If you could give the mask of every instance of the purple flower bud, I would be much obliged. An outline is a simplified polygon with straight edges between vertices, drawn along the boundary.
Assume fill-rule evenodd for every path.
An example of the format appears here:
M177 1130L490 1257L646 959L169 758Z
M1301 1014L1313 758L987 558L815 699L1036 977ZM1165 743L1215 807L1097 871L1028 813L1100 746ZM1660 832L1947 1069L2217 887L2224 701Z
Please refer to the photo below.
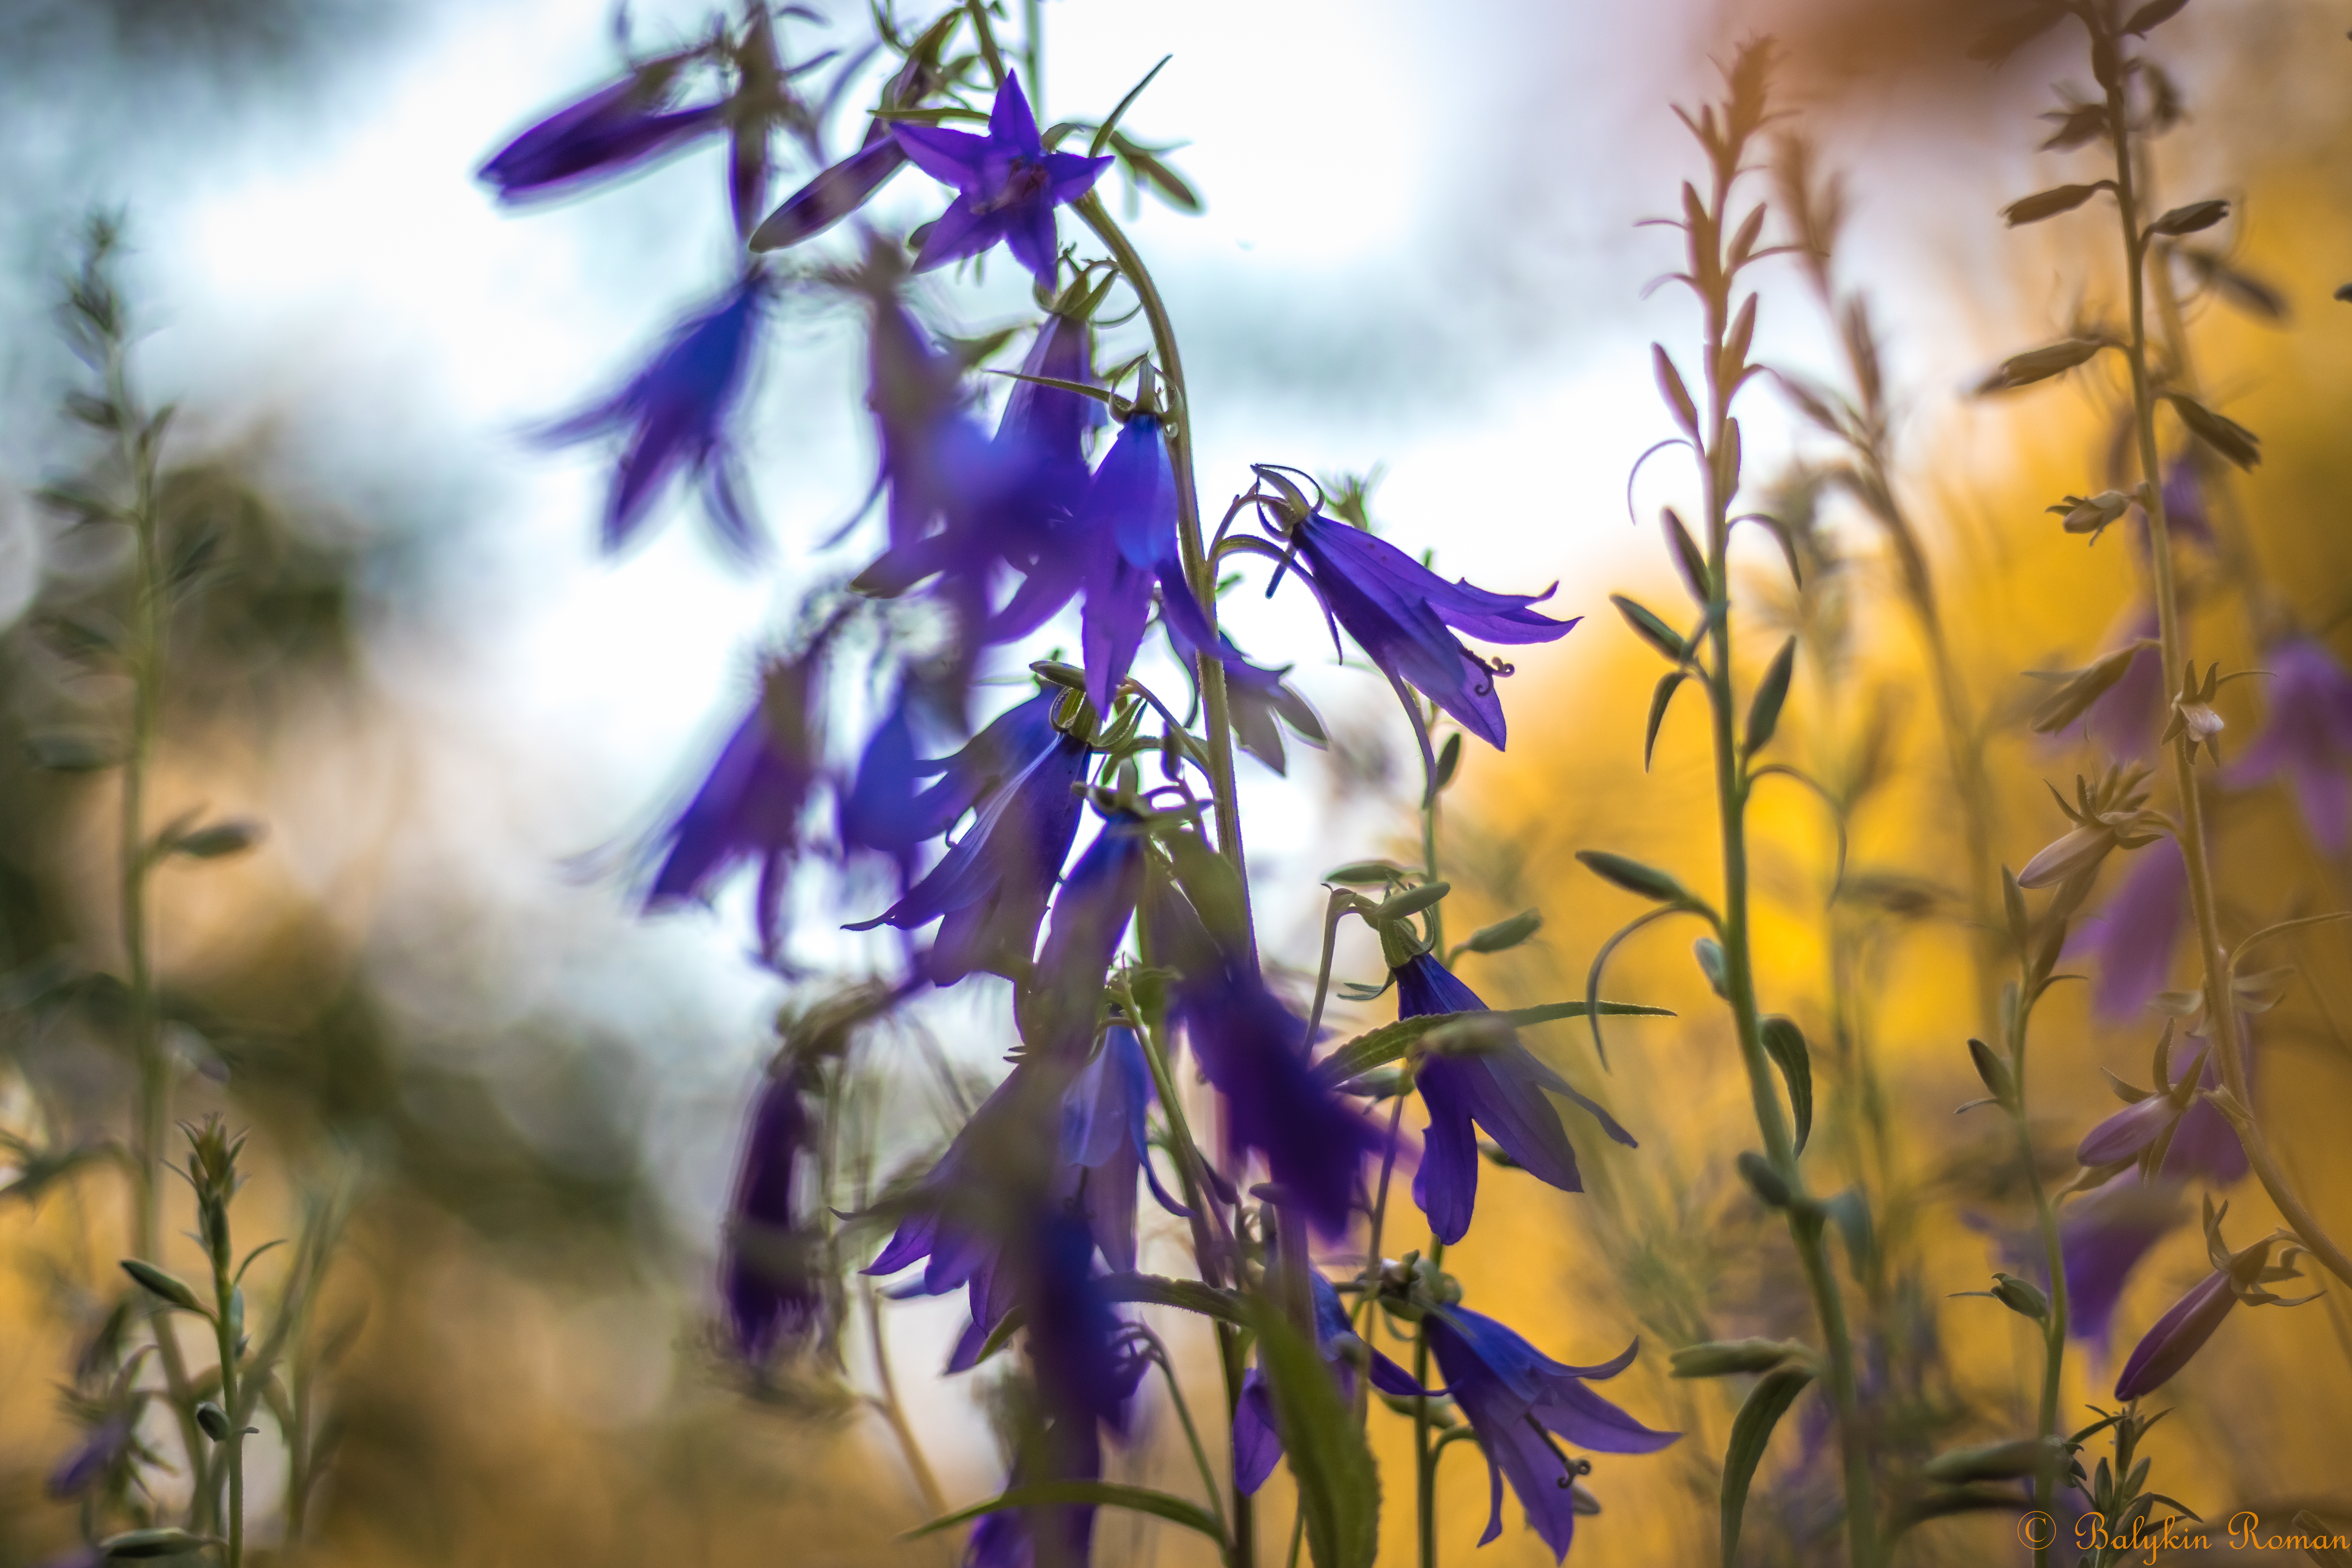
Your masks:
M623 174L724 128L724 106L715 103L666 112L680 61L673 59L656 63L561 110L526 131L482 164L478 176L497 189L500 201L510 204L571 194L589 184Z
M2178 1373L2214 1332L2237 1301L2227 1271L2216 1271L2201 1281L2163 1315L2135 1348L2119 1376L2114 1394L2120 1400L2136 1399L2154 1391Z
M765 218L750 236L749 248L757 253L792 247L820 233L863 206L908 162L901 145L886 132L853 155L822 171Z

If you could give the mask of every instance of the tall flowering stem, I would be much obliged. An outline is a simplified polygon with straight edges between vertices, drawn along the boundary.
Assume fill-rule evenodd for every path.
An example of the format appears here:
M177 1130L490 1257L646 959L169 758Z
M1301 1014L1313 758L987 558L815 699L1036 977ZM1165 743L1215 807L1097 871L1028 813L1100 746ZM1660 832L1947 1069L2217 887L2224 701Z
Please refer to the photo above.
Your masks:
M1755 257L1763 208L1734 226L1729 202L1751 138L1764 121L1769 46L1759 42L1745 47L1729 72L1730 94L1719 111L1709 107L1693 125L1713 165L1708 196L1685 184L1680 226L1688 237L1688 280L1704 309L1705 405L1695 401L1661 348L1660 379L1696 453L1704 484L1706 539L1702 568L1706 600L1703 630L1686 641L1661 624L1681 667L1691 667L1708 692L1723 866L1723 907L1716 918L1723 957L1722 991L1731 1008L1768 1165L1811 1294L1825 1345L1825 1387L1836 1413L1842 1447L1849 1562L1861 1568L1878 1562L1876 1499L1866 1436L1857 1424L1855 1360L1843 1300L1830 1262L1824 1208L1806 1196L1796 1144L1762 1036L1751 948L1746 809L1756 777L1750 761L1777 718L1777 705L1759 731L1760 706L1750 706L1746 738L1740 731L1741 705L1735 691L1728 553L1740 463L1740 435L1732 405L1750 370L1745 360L1757 302L1751 296L1733 320L1733 292L1738 272ZM1786 689L1786 658L1766 679Z
M2138 453L2145 483L2140 498L2147 521L2162 662L2168 681L2187 666L2156 422L2157 388L2150 372L2146 312L2148 258L2156 233L2142 218L2125 36L2109 12L2087 5L2078 11L2091 37L2095 69L2105 89L2108 138L2115 159L2114 193L2126 265L2128 318L2123 349L2129 369ZM2179 841L2186 868L2219 1064L2232 1106L2229 1108L2253 1170L2279 1210L2317 1259L2341 1280L2352 1285L2352 1258L2324 1231L2296 1192L2260 1127L2247 1079L2242 1029L2231 995L2230 954L2222 941L2203 808L2193 768L2197 732L2185 728L2169 744L2180 813Z

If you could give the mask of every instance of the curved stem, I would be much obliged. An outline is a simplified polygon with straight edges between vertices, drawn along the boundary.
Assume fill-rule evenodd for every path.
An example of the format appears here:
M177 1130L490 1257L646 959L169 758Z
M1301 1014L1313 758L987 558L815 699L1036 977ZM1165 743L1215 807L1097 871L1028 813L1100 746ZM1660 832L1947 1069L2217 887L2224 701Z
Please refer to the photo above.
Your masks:
M1180 557L1185 576L1213 628L1216 621L1215 581L1203 546L1189 412L1189 393L1176 336L1164 302L1139 253L1094 193L1088 193L1071 206L1104 244L1143 306L1160 370L1169 384L1172 404L1168 423L1168 448L1175 483ZM1255 948L1254 910L1247 895L1246 862L1235 778L1234 747L1223 666L1206 649L1197 660L1197 677L1203 705L1219 847L1240 876L1245 924L1253 955Z
M1141 1330L1151 1348L1151 1358L1160 1370L1171 1401L1177 1412L1213 1514L1221 1529L1230 1537L1223 1499L1223 1489L1208 1459L1187 1402L1164 1346L1149 1330Z
M2346 1284L2352 1284L2352 1258L2327 1235L2297 1194L2267 1142L2248 1086L2239 1015L2226 980L2227 956L2221 939L2203 808L2186 735L2170 746L2181 815L2180 846L2186 867L2221 1073L2231 1096L2244 1108L2239 1132L2251 1165L2282 1215L2314 1257ZM2130 372L2159 626L2159 640L2167 683L2181 678L2186 663L2155 423L2155 396L2148 369L2145 315L2147 242L2142 236L2124 73L2116 69L2105 93L2116 168L2116 196L2126 265L2129 334L2125 348Z

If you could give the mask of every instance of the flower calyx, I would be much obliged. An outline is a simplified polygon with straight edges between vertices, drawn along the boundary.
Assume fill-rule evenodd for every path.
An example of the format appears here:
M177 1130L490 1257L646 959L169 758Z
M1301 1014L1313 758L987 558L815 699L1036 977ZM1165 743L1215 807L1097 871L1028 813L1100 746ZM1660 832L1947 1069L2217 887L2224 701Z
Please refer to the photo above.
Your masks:
M2210 665L2201 684L2197 679L2193 660L2186 665L2180 689L2171 704L2168 723L2158 740L2168 745L2185 737L2189 759L2193 763L2200 743L2218 766L2219 761L2218 737L2226 723L2211 705L2221 682L2218 662Z
M2038 889L2086 876L2112 849L2139 847L2169 831L2169 823L2159 814L2144 809L2148 769L2143 764L2119 765L2111 766L2096 784L2078 774L2076 798L2072 805L2052 786L2053 796L2074 828L2034 855L2016 879L2021 889Z
M2230 1290L2244 1304L2292 1306L2305 1304L2318 1298L2319 1292L2294 1298L2283 1298L2263 1287L2305 1277L2292 1264L2307 1251L2294 1233L2282 1226L2246 1247L2233 1251L2227 1247L2220 1226L2229 1208L2226 1201L2217 1208L2209 1194L2204 1200L2204 1226L2210 1259L2216 1270L2228 1275Z

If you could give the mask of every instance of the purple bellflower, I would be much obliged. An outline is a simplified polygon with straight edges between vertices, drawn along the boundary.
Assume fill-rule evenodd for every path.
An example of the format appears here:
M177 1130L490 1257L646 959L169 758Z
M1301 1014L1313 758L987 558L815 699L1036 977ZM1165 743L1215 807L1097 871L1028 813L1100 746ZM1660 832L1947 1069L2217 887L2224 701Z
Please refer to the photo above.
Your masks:
M644 900L648 911L704 900L736 866L750 859L761 866L755 919L763 955L775 962L781 949L782 899L790 869L801 850L803 816L820 763L810 678L818 649L797 661L772 663L763 675L761 698L728 742L699 790L665 833L667 848Z
M801 1227L802 1202L795 1184L812 1152L814 1126L798 1062L772 1070L755 1100L746 1131L722 1263L722 1290L737 1351L750 1363L762 1363L780 1342L800 1340L816 1326L823 1310L823 1295L809 1266L809 1241Z
M2112 1022L2133 1019L2165 985L2188 910L2187 872L2177 844L2170 837L2160 837L2135 855L2124 878L2111 893L2095 925L2086 923L2077 950L2092 954L2096 966L2093 1002L2100 1017Z
M1355 1370L1350 1355L1368 1356L1372 1386L1394 1396L1412 1397L1431 1394L1398 1364L1356 1334L1332 1285L1318 1272L1310 1272L1318 1345L1337 1380L1343 1402L1353 1401ZM1255 1493L1268 1477L1284 1447L1276 1426L1271 1394L1259 1369L1254 1366L1244 1376L1233 1423L1232 1444L1235 1481L1244 1492Z
M1553 1437L1594 1452L1639 1454L1658 1451L1675 1441L1681 1434L1651 1430L1584 1386L1586 1381L1612 1378L1631 1364L1638 1350L1638 1341L1614 1360L1592 1367L1573 1367L1552 1361L1504 1324L1459 1306L1433 1309L1425 1321L1429 1342L1451 1393L1479 1438L1490 1467L1490 1520L1479 1545L1492 1542L1502 1531L1502 1488L1506 1477L1524 1506L1531 1527L1561 1561L1571 1542L1577 1507L1574 1482L1588 1466L1568 1459Z
M2185 1180L2197 1179L2223 1187L2245 1175L2251 1167L2243 1149L2224 1114L2203 1099L2200 1091L2219 1089L2223 1081L2210 1042L2193 1054L2171 1049L2169 1029L2158 1053L2158 1092L2143 1091L2126 1085L2122 1088L2136 1099L2090 1130L2078 1145L2077 1160L2087 1168L2112 1165L2137 1158L2146 1166L2149 1151L2167 1138L2158 1174ZM2250 1036L2251 1020L2240 1014L2241 1030Z
M2249 1173L2250 1162L2233 1127L2221 1110L2200 1097L2189 1104L2177 1123L2162 1165L2162 1174L2186 1180L2200 1179L2216 1187L2225 1187ZM2252 1020L2242 1012L2239 1016L2240 1038L2246 1046L2245 1068L2249 1092L2252 1093L2255 1057L2252 1050ZM2219 1064L2209 1049L2195 1086L2200 1090L2217 1089L2223 1084ZM2187 1074L2196 1067L2193 1061L2180 1069L2175 1094L2184 1089Z
M898 700L868 739L849 789L840 804L839 826L844 844L884 853L905 862L919 846L946 833L965 812L1055 741L1051 717L1057 692L1046 691L1002 713L952 757L929 761L917 756L914 721L915 692L903 689ZM938 776L928 787L920 781Z
M1106 1032L1100 1049L1067 1089L1062 1104L1061 1159L1076 1187L1071 1199L1084 1214L1105 1262L1112 1271L1133 1271L1137 1258L1138 1178L1141 1178L1166 1212L1182 1218L1192 1213L1168 1193L1150 1163L1146 1111L1157 1097L1141 1044L1132 1028L1116 1025Z
M1027 970L1046 906L1077 831L1081 803L1073 789L1085 779L1089 749L1082 740L1052 728L1049 708L1042 726L1028 713L999 740L1022 743L1022 752L992 747L992 755L1006 768L1003 779L981 806L978 818L933 868L883 914L846 928L864 931L884 923L907 931L942 921L923 968L935 984L950 985L977 969L1014 974Z
M2153 647L2141 647L2134 656L2122 678L2092 703L2078 724L2100 751L2110 759L2127 762L2147 757L2162 725L2167 689L2160 652ZM2152 605L2129 610L2106 646L2155 639L2158 632L2158 616Z
M1498 1045L1457 1056L1430 1055L1418 1065L1414 1080L1431 1117L1412 1193L1436 1236L1450 1246L1467 1233L1473 1215L1480 1163L1473 1123L1484 1128L1514 1162L1548 1184L1571 1193L1582 1190L1575 1155L1557 1111L1545 1096L1547 1089L1569 1099L1597 1119L1609 1137L1629 1148L1639 1145L1603 1107L1575 1090L1513 1037ZM1435 957L1423 952L1396 969L1400 1018L1487 1010L1486 1005Z
M2316 1294L2291 1300L2278 1297L2263 1287L2302 1277L2291 1265L2303 1249L2289 1232L2278 1231L2233 1254L2221 1237L2220 1224L2228 1205L2217 1212L2208 1197L2204 1213L2209 1258L2215 1270L2165 1313L2136 1346L2118 1378L2115 1393L2119 1401L2144 1397L2177 1374L2210 1337L2236 1303L2295 1305L2316 1299ZM2273 1262L2273 1247L2280 1248Z
M893 132L910 161L939 181L958 186L959 195L924 235L915 266L919 272L981 253L1003 240L1042 289L1053 289L1059 248L1054 207L1084 196L1115 160L1046 152L1016 75L1007 77L993 103L986 136L910 123L898 124Z
M643 67L636 73L563 109L523 132L481 165L478 177L497 189L499 200L509 205L571 194L591 184L631 171L725 127L725 105L714 102L675 110L667 109L683 57L675 57Z
M82 1441L56 1466L47 1479L45 1489L50 1499L60 1500L79 1497L100 1484L128 1449L133 1437L133 1423L130 1414L118 1412L104 1418L85 1434Z
M1302 569L1330 616L1392 682L1409 683L1471 731L1499 750L1506 744L1506 723L1494 680L1508 668L1479 658L1453 634L1455 629L1489 642L1520 644L1544 643L1564 636L1581 617L1556 620L1528 608L1551 595L1517 595L1491 593L1461 581L1448 583L1398 548L1347 522L1310 510L1291 525L1288 537L1302 559Z
M1362 1160L1380 1145L1379 1134L1313 1074L1307 1058L1306 1022L1267 989L1253 959L1213 939L1190 901L1171 886L1160 889L1151 908L1154 951L1180 972L1172 986L1171 1017L1182 1029L1209 1081L1223 1099L1226 1153L1234 1159L1252 1150L1263 1155L1275 1185L1326 1237L1344 1232Z
M2184 1216L2177 1191L2168 1184L2147 1185L2129 1172L2069 1205L2060 1224L2061 1248L2068 1288L2070 1336L2094 1342L2104 1355L2111 1340L2113 1313L2133 1268Z
M747 383L768 285L759 274L751 272L709 309L677 327L651 363L612 397L544 431L543 439L561 446L626 427L631 434L612 483L602 527L603 545L615 552L638 530L667 479L682 471L703 481L707 511L725 544L740 556L751 556L758 549L757 531L740 493L728 430Z
M2352 770L2352 676L2322 643L2307 637L2294 637L2273 645L2263 660L2271 674L2267 724L2224 777L2232 788L2250 788L2284 775L2293 785L2305 824L2314 841L2330 856L2342 855L2352 834L2352 783L2347 783L2347 770Z

